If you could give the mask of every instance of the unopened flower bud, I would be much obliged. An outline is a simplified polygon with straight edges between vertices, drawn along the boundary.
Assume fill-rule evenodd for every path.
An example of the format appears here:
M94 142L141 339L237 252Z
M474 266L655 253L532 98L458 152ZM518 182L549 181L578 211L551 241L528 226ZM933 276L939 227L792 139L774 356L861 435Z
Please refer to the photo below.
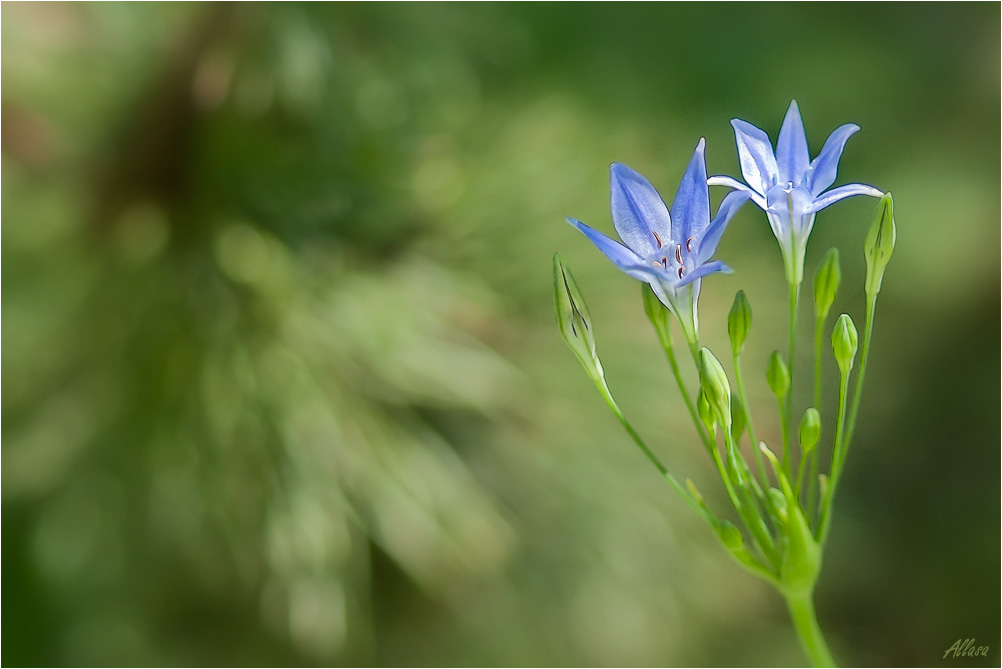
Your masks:
M777 520L784 524L787 522L787 501L785 496L778 488L770 487L767 492L770 500L771 509Z
M732 393L731 398L731 415L732 419L731 432L732 439L737 442L745 428L747 421L747 415L738 395Z
M699 352L699 373L701 385L707 400L717 419L725 430L729 430L731 425L730 388L726 374L719 362L707 348L703 347Z
M786 364L783 360L778 351L774 351L771 356L767 368L767 380L770 388L777 398L781 399L785 396L789 389L790 383L790 375Z
M721 520L716 528L719 537L724 546L733 551L740 549L743 545L743 537L739 528L729 521L725 520Z
M743 291L738 291L728 315L728 332L734 356L740 354L751 326L752 315L750 305Z
M833 352L841 373L846 376L852 368L858 344L858 333L852 320L847 314L842 313L837 320L832 335L832 342Z
M697 409L701 421L709 433L713 434L715 419L713 411L705 394L701 388L697 401Z
M814 280L815 315L819 319L827 318L837 294L841 279L841 274L838 248L832 248L825 255L815 275Z
M811 407L806 410L800 423L798 433L801 446L803 453L806 454L812 451L819 441L822 427L820 414L816 408Z
M878 204L875 216L867 235L864 246L866 266L865 292L872 299L879 293L884 272L887 264L892 254L896 237L896 229L893 216L893 202L890 193L885 193Z
M555 307L558 324L564 339L593 379L602 375L602 369L596 352L589 311L570 270L559 254L554 254L554 273Z

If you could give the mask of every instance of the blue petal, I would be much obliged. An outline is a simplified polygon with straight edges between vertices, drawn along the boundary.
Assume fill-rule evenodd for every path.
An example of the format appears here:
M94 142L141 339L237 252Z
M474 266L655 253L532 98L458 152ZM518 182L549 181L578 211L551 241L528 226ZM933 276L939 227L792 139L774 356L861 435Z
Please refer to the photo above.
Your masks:
M861 128L853 123L841 126L831 133L819 154L810 165L811 171L809 187L815 198L833 184L836 179L838 164L848 138Z
M805 132L798 106L795 100L791 104L787 113L778 138L776 149L776 157L779 183L784 184L791 182L795 185L800 185L809 164L810 160Z
M778 172L772 145L766 133L752 125L739 119L734 119L731 123L734 129L741 170L747 184L759 194L764 195L769 188L777 182Z
M726 196L719 206L716 216L707 228L703 237L698 242L696 260L698 264L705 263L714 253L721 237L732 216L749 200L751 194L747 191L734 191Z
M620 237L630 249L644 257L653 252L659 247L654 233L658 234L663 242L667 243L671 222L669 211L656 190L643 176L626 166L615 162L610 169L611 207L614 224Z
M821 197L815 198L813 202L808 209L811 213L819 211L836 202L842 199L858 195L866 195L877 198L883 197L884 193L875 187L863 184L848 184L836 188L823 194Z
M683 287L696 280L704 277L710 274L719 272L732 274L733 270L721 261L716 260L701 265L693 271L684 275L681 281L676 284L677 288Z
M591 241L619 268L633 278L643 281L649 281L657 275L652 268L648 268L644 265L644 261L631 250L618 242L575 219L567 218L567 222L577 228Z
M764 211L767 207L764 197L748 187L748 186L728 176L712 176L707 179L708 186L725 186L740 191L748 193L752 201Z
M676 243L683 243L690 237L699 238L710 222L709 207L709 196L705 163L705 140L701 137L681 181L671 208L673 226L671 239Z

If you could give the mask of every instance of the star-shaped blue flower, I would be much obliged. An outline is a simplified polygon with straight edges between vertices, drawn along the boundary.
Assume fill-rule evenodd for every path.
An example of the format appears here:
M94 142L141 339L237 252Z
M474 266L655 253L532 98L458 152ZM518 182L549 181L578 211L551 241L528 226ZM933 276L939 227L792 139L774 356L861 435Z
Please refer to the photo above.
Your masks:
M689 342L695 342L698 329L697 303L701 279L711 273L732 271L723 262L711 259L727 224L733 215L750 196L747 189L730 193L721 203L715 218L711 221L704 152L705 142L700 139L681 182L671 209L667 207L654 187L641 175L623 164L615 163L610 167L611 209L615 228L625 246L575 219L566 219L593 242L610 260L629 276L650 284L659 298L678 319Z
M849 184L826 191L835 181L839 161L848 138L860 129L856 124L844 124L832 132L817 157L811 162L803 124L796 101L792 101L781 129L775 151L767 134L758 128L740 119L732 119L744 184L728 176L714 176L707 181L711 185L721 185L748 192L753 202L766 212L773 231L781 246L788 282L798 284L802 281L806 246L817 212L842 199L857 195L882 197L882 191L866 184Z

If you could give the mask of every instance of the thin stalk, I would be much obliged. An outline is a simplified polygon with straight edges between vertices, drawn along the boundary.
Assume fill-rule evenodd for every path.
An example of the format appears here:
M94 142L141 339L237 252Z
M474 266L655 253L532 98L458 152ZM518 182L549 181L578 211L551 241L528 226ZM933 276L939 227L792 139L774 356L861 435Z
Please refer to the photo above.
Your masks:
M779 557L776 551L775 543L761 515L758 511L753 488L745 477L747 467L737 451L737 447L729 430L724 429L724 439L731 470L733 470L739 486L744 494L745 504L741 507L736 507L743 520L754 538L762 553L774 567L778 567Z
M705 515L704 511L668 471L666 468L647 446L641 437L625 417L611 393L603 377L592 377L596 387L610 409L636 444L654 465L660 473L676 490L698 514Z
M838 413L836 432L834 440L831 468L831 476L826 497L822 502L819 525L817 532L819 542L823 547L830 526L831 508L834 496L841 472L845 446L844 434L846 417L846 405L848 378L851 371L847 369L846 373L840 373Z
M762 456L759 448L751 414L749 410L749 406L741 369L739 354L735 353L733 359L735 378L739 398L741 402L745 415L746 426L752 443L752 448L761 480L765 487L769 487L769 481L767 473L763 463Z
M798 595L786 595L787 605L802 647L805 653L815 667L835 667L836 665L818 624L812 599L812 592Z
M710 438L698 416L696 408L688 392L676 358L670 332L666 330L663 337L660 330L657 330L658 338L667 357L674 377L682 395L691 418L698 432L704 447L709 451L712 447Z
M859 370L853 394L853 399L848 421L848 426L846 434L846 449L851 441L860 404L863 383L867 366L873 327L875 308L876 294L872 299L868 299L865 320L865 331L862 346Z
M794 366L797 309L799 299L800 283L791 283L789 287L790 305L789 334L789 349L787 365L790 377L790 384L786 398L786 410L783 425L784 442L783 447L783 466L788 478L793 478L789 445L791 438L791 424L793 389L795 375Z
M815 368L814 391L814 407L820 411L822 399L822 345L825 316L818 316L815 320ZM807 494L807 510L809 522L818 517L817 492L820 456L816 448L808 457L810 461L810 470Z

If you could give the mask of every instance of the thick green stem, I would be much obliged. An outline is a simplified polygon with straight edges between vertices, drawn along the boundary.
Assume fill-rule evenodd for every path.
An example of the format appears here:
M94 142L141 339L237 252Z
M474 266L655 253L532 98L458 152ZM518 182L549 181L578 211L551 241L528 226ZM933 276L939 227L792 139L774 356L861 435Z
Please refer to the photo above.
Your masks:
M836 665L819 626L816 618L811 591L803 594L786 596L787 605L802 647L807 656L815 667L835 667Z

